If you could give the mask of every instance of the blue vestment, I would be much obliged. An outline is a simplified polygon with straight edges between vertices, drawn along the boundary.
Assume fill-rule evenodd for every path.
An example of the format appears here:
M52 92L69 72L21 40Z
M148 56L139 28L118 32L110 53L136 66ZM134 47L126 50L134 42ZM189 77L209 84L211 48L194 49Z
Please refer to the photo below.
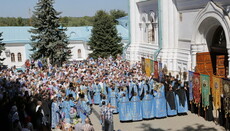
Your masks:
M168 101L167 102L167 112L168 116L172 116L177 115L176 103L176 100L175 93L172 91L168 93L172 93L169 95L174 95L169 98L174 100L174 103L171 104L175 104L172 106L176 105L175 106L174 108L176 109L171 109L171 107Z
M51 111L52 114L50 115L52 115L51 120L52 118L51 123L51 127L53 128L57 128L55 127L59 124L60 118L59 120L60 116L59 112L60 113L59 111L59 107L57 102L53 102L52 104Z
M152 106L153 100L153 96L149 94L146 94L142 100L142 111L143 119L149 119L154 117L151 117Z
M179 96L177 93L176 96L177 110L178 113L187 113L188 112L188 108L187 97L185 91L182 93L179 94L184 96L181 97L184 97L184 104L183 102L184 106L183 107L182 102L179 98ZM181 88L180 85L178 88L180 89ZM181 89L181 90L185 90L183 89Z
M62 110L61 108L62 115L62 119L66 121L68 123L70 123L70 107L71 109L69 102L67 101L63 101L60 106L61 106Z
M129 103L128 97L123 97L120 99L119 106L119 117L120 121L128 121L132 120L131 112L130 109L131 111L130 105L130 101Z
M166 117L167 116L166 107L165 91L164 88L165 88L164 85L162 85L159 90L154 93L154 103L156 107L155 108L155 117L158 118Z
M90 114L90 108L87 104L86 101L84 101L80 100L78 104L76 105L77 107L77 111L79 115L82 120L83 125L85 122L86 117Z
M117 97L118 97L116 92L114 91L112 91L109 99L109 103L113 106L115 107L113 113L118 113L118 104Z
M101 88L99 84L98 85L94 85L94 94L95 92L94 97L94 104L99 104L101 100L100 94L101 90Z
M141 107L142 104L139 98L139 96L133 96L131 100L130 107L131 111L130 111L132 116L132 120L135 121L142 120L142 105Z

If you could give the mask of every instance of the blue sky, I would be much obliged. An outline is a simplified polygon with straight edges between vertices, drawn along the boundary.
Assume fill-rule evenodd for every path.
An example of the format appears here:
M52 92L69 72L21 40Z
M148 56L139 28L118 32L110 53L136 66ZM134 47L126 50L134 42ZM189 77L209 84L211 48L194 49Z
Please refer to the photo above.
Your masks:
M100 9L108 11L112 9L120 9L125 11L128 12L128 0L55 0L55 2L54 6L56 10L62 12L61 16L71 16L75 17L88 16L94 16L95 12ZM0 0L0 17L19 17L28 18L29 16L29 9L33 10L38 0Z

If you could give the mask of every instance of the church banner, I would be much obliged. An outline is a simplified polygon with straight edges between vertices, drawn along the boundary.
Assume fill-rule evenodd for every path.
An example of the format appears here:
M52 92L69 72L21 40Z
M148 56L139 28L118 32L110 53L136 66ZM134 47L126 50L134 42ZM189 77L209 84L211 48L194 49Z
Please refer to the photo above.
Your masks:
M150 59L145 59L145 71L147 76L150 76L151 72L150 65Z
M163 70L163 65L160 61L159 63L159 79L160 83L163 77L163 75L162 68Z
M159 78L158 67L158 62L156 61L154 61L154 78L158 79Z
M221 83L222 79L218 78L219 77L212 76L212 86L214 87L211 88L212 90L213 101L215 109L217 110L221 108L221 86L222 88Z
M209 106L209 102L210 88L210 76L208 75L201 74L200 77L201 86L202 92L202 106L204 107L208 107Z
M228 114L230 117L230 80L228 79L223 79L223 89L224 101L223 105L224 104L225 115L227 116Z
M200 75L201 74L197 73L192 74L194 75L193 80L193 93L194 103L196 104L200 104L201 95L200 88Z
M143 56L141 59L142 68L142 72L145 73L145 58Z
M151 74L154 73L154 61L152 60L150 60L150 66Z
M189 72L189 101L192 101L193 99L193 80L194 72L190 71Z

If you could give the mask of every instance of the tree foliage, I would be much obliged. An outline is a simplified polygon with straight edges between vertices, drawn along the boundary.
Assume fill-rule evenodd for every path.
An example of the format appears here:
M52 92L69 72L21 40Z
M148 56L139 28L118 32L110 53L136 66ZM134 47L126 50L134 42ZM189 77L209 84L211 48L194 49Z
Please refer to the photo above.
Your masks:
M64 17L60 17L60 22L63 27L80 26L91 26L93 25L94 17L89 16L79 17L72 17L62 16ZM33 18L23 18L19 17L15 18L16 17L0 17L0 26L31 26L31 22ZM124 11L120 10L112 10L108 13L113 17L115 23L117 23L116 19L126 16L128 14Z
M121 41L121 37L118 36L118 33L114 22L112 17L107 13L104 11L101 10L97 12L94 18L94 22L93 26L92 33L89 43L88 43L92 52L90 55L90 57L96 58L100 57L104 57L105 58L111 55L111 56L116 57L117 54L121 54L122 52L122 44L120 43Z
M53 6L54 2L53 0L40 0L35 7L35 11L33 13L32 23L33 27L30 31L33 35L31 35L32 45L31 43L32 48L31 50L33 51L32 58L36 60L39 59L43 59L49 58L50 61L52 65L56 64L60 64L65 61L71 56L71 52L68 51L71 49L68 45L67 35L65 33L66 28L62 28L60 25L60 19L58 16L61 14L55 10Z
M119 10L117 10L113 9L115 10L110 10L110 15L112 16L113 20L116 24L118 24L117 20L115 20L128 15L125 11Z
M2 53L5 49L5 44L2 42L3 38L1 38L2 37L2 33L1 31L0 35L0 57ZM0 61L2 61L6 58L0 58Z

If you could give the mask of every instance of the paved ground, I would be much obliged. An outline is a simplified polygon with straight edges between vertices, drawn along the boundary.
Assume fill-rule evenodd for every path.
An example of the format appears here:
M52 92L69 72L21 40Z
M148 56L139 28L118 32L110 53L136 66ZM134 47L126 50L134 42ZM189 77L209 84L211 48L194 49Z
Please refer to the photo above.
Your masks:
M226 130L224 128L220 126L215 124L214 122L210 122L206 121L201 117L199 117L196 115L189 112L188 115L182 116L166 117L168 118L159 119L147 120L135 122L121 123L119 120L119 116L118 114L114 115L114 124L115 130L121 129L119 130L124 131L222 131ZM100 125L98 117L100 108L97 106L93 106L93 112L90 118L96 131L101 131L101 125Z

